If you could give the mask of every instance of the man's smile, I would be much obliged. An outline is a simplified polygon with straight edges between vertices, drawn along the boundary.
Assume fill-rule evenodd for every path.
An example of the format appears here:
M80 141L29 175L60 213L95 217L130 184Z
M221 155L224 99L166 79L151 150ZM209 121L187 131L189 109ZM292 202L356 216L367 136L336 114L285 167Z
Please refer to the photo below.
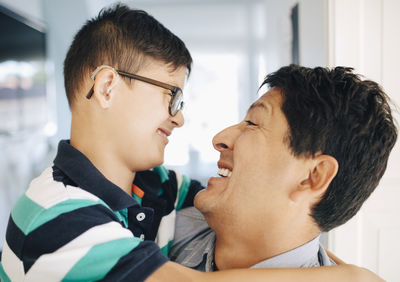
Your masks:
M232 175L232 171L226 168L219 168L217 174L223 177L230 177Z
M217 164L218 166L218 170L217 174L220 176L225 177L230 177L232 174L233 168L230 164L225 161L220 160Z

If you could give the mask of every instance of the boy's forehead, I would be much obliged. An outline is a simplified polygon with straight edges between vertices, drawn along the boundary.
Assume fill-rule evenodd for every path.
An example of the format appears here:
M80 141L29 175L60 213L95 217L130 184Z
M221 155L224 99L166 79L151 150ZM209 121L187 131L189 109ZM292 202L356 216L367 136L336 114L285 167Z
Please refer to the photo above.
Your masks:
M177 68L174 64L173 62L167 62L164 60L162 60L147 56L144 56L140 65L140 67L138 71L142 70L158 68L161 68L168 71L169 72L174 72Z
M186 66L182 66L177 68L172 65L171 63L167 63L163 61L150 58L146 62L138 71L137 74L149 77L150 78L162 81L162 82L170 84L178 87L183 88L186 76L187 70Z

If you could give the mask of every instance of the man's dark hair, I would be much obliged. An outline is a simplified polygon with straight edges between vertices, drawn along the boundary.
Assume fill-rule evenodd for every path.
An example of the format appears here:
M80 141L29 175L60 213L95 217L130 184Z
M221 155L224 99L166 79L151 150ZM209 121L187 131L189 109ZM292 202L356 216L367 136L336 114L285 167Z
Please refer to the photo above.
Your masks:
M122 4L117 5L101 10L98 16L88 21L77 33L70 47L64 62L64 73L65 87L69 104L71 105L75 97L77 90L81 87L84 80L100 65L109 65L119 70L133 73L137 72L146 61L146 56L164 62L170 66L172 71L180 67L186 67L189 75L191 69L192 59L190 54L185 45L181 40L154 18L144 11L132 9Z
M289 131L285 140L295 156L303 156L310 157L320 153L329 155L335 158L339 164L338 172L320 201L312 209L311 215L322 231L327 231L344 223L354 216L377 186L387 166L388 157L397 139L397 130L392 116L388 97L377 83L369 80L363 80L357 75L352 72L353 68L339 67L331 69L319 67L313 69L294 65L290 65L282 68L266 77L262 85L279 88L283 97L282 110L285 115L289 125Z

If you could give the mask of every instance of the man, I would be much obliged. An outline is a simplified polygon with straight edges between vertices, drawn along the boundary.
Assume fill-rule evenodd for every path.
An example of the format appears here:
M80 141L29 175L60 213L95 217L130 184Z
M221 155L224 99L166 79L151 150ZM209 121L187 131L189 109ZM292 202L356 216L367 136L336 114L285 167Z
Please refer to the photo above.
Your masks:
M307 267L333 264L319 243L319 236L322 231L328 231L344 223L354 216L378 184L386 168L388 158L397 138L397 134L387 97L377 83L362 79L349 68L338 67L333 69L319 68L311 69L290 64L267 76L262 85L269 85L270 90L251 105L243 121L220 132L213 138L213 145L220 153L218 174L222 177L211 177L206 190L199 192L195 198L195 207L203 214L205 219L214 232L208 229L200 214L190 208L178 212L176 239L170 253L172 259L182 264L199 270L212 271L216 269L247 268Z

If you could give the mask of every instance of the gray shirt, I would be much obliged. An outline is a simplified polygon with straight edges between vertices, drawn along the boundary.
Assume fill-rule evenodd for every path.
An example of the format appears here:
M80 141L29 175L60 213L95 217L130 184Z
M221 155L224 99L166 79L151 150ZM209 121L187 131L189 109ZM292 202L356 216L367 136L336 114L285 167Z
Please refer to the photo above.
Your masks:
M210 272L214 270L214 252L216 235L209 227L201 213L196 208L187 208L181 210L177 213L174 242L169 253L170 259L185 266L198 270ZM331 265L335 264L328 256L323 248L320 244L319 236L309 242L297 248L260 262L250 268L269 268L298 267L310 267Z

